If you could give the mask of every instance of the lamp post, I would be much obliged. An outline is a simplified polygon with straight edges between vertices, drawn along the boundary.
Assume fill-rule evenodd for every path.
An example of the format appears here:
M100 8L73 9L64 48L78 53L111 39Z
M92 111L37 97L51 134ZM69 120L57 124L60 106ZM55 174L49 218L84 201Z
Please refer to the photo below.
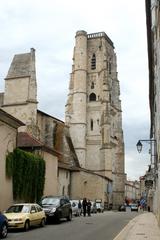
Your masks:
M150 144L151 161L151 165L153 162L155 166L156 164L156 155L157 157L156 153L157 155L156 150L156 140L154 139L145 140L147 139L141 139L143 140L139 140L136 145L137 149L138 152L141 153L143 146L142 142L146 142Z
M151 165L149 165L149 168L144 177L145 189L146 193L147 193L146 197L148 209L148 211L153 210L153 194L156 188L157 174L156 176L157 161L157 157L156 140L154 139L145 140L147 139L141 139L143 140L139 140L136 145L137 149L138 152L141 153L143 146L142 142L146 142L150 144L151 163Z
M143 146L141 142L141 140L139 140L136 145L137 147L137 151L140 153L142 150L142 146Z

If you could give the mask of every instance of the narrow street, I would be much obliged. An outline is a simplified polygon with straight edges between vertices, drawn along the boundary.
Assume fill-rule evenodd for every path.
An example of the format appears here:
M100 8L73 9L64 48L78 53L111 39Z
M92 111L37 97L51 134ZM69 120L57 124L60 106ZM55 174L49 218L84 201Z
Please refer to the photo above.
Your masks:
M95 240L99 239L100 240L113 240L117 235L131 219L137 216L137 212L131 212L128 208L127 212L119 212L109 211L102 213L94 214L90 217L73 217L72 221L68 222L64 220L61 224L53 224L47 225L43 228L36 228L32 229L27 232L19 231L10 231L8 235L8 239L25 240L48 240L52 239L63 240L91 240L89 239Z

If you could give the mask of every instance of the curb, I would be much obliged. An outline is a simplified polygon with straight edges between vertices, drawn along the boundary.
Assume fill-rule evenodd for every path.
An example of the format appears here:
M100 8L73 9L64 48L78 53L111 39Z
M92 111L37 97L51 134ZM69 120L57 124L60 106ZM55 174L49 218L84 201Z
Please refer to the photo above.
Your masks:
M128 223L113 240L141 240L145 238L149 239L150 240L160 240L160 228L159 228L157 220L154 214L152 213L145 212L137 216L128 222Z
M138 216L133 219L129 221L129 222L119 233L113 240L126 240L129 235L130 230L134 227L136 222L136 218L138 218Z

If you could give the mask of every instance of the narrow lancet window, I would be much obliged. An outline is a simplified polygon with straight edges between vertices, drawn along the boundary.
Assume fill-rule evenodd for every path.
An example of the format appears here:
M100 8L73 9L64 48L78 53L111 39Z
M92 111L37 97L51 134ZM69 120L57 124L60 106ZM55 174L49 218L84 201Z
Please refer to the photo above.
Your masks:
M91 129L92 132L93 130L93 120L92 118L90 123Z
M92 70L96 69L96 58L95 54L92 55L91 64L91 68Z
M109 63L109 73L110 75L112 70L111 67L112 69L111 62L109 62Z

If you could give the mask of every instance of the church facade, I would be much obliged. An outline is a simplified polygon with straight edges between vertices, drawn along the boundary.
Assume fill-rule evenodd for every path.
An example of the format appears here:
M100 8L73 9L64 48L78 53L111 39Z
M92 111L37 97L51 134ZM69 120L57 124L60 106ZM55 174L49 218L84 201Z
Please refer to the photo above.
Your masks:
M73 56L73 62L72 71L70 79L68 99L66 106L65 118L66 123L69 127L72 140L81 167L108 178L112 179L112 199L113 207L115 208L124 201L124 183L125 179L124 166L124 146L122 126L122 114L120 96L120 88L117 76L117 61L113 43L109 37L103 32L88 34L84 31L77 31L75 39L75 44ZM105 195L101 198L105 199Z
M44 195L67 195L72 199L81 199L85 197L93 201L97 199L102 201L106 208L116 208L124 202L124 188L125 184L124 163L124 147L122 125L122 116L119 83L117 76L116 56L113 43L105 33L88 34L84 31L78 31L76 34L76 44L74 49L73 64L69 88L69 92L65 115L65 122L38 110L36 73L35 60L35 51L33 47L29 53L17 54L14 57L5 80L5 92L0 94L0 109L11 118L14 117L18 128L18 133L15 133L14 146L33 153L41 155L44 159L46 163L46 169ZM5 189L6 193L0 191L0 195L9 196L7 201L3 199L7 204L12 201L11 190L11 182L9 182L10 189ZM5 173L5 158L8 152L13 151L6 148L2 156L0 155L0 163L3 167L2 172ZM8 181L4 173L4 181Z

